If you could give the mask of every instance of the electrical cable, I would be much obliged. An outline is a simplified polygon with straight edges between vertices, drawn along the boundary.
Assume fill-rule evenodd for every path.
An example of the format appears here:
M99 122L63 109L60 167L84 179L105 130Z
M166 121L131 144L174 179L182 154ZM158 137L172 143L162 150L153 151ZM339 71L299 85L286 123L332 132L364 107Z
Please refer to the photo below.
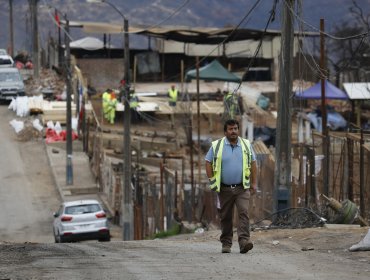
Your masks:
M199 65L205 60L210 57L210 55L214 52L234 35L234 34L254 10L257 7L261 0L257 0L239 22L227 36L223 41L218 44L217 44L215 48L214 48L206 55L202 57L199 61ZM193 69L196 67L196 63L191 66L186 68L185 71L186 72L189 70ZM176 74L168 78L168 80L171 80L179 77L180 74ZM275 0L273 1L278 1L276 0Z
M167 17L161 21L157 23L146 28L140 29L142 30L137 30L132 32L128 32L128 33L133 34L141 32L150 30L155 28L161 25L165 22L172 18L174 16L190 2L190 0L186 0L177 8Z
M318 31L318 32L323 34L332 39L339 40L344 40L355 39L363 37L369 35L370 31L365 32L358 34L346 37L338 37L330 34L326 32L323 32L319 29L311 24L307 22L296 14L286 2L287 1L283 0L284 3L295 17L297 18L297 20L302 22L306 25L310 27L314 30Z

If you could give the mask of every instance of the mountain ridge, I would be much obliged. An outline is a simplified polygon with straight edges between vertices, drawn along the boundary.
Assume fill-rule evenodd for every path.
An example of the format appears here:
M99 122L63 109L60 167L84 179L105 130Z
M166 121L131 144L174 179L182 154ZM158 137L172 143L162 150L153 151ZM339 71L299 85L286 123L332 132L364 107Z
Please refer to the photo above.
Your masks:
M244 28L263 29L272 10L274 1L270 0L259 1L253 0L159 0L152 1L148 0L123 1L117 0L108 1L127 17L130 24L151 26L160 23L164 25L179 25L193 27L214 27L237 26L249 11L254 4L258 2L257 6L250 15L239 27ZM80 0L40 0L38 9L39 13L39 21L40 39L42 46L46 41L50 33L55 36L56 28L53 18L55 9L59 11L62 18L65 13L69 20L109 22L118 24L122 22L122 16L106 3L90 3ZM298 3L302 3L302 14L301 18L306 24L307 31L315 31L308 25L313 25L318 29L320 18L324 18L327 33L343 21L355 22L355 20L348 9L353 6L352 1L344 0L328 0L324 1L312 0L310 1L296 1L298 8ZM31 40L29 26L29 6L27 0L13 0L15 50L31 49L30 44ZM9 9L8 1L0 1L0 23L2 27L0 33L0 48L6 48L9 40ZM276 8L276 19L268 28L280 30L281 10L284 2L280 0ZM357 2L366 15L370 13L370 0L361 0ZM71 30L72 41L89 35L83 33L79 30Z

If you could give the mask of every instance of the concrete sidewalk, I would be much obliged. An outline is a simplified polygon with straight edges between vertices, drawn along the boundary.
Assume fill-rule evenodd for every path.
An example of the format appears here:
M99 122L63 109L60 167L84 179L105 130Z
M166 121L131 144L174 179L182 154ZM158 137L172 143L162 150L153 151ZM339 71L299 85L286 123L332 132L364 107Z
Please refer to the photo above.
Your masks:
M48 144L46 144L46 151L57 189L63 201L77 200L87 198L100 200L100 196L98 194L99 190L92 173L90 169L89 160L86 154L82 150L82 144L78 141L74 141L73 144L72 163L73 175L73 185L67 185L66 170L66 146L65 142L59 142Z

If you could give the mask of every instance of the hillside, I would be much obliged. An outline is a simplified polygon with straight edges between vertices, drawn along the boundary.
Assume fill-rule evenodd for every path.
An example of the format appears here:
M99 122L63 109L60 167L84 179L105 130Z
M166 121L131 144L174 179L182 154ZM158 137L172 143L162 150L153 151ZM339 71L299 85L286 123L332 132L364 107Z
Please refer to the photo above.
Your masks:
M176 25L212 27L236 26L257 1L253 0L154 0L138 0L132 1L110 0L129 20L130 24L135 25L141 24L149 26L160 23L164 25ZM121 23L122 19L119 14L106 4L87 3L83 0L39 0L39 14L40 40L44 43L49 34L55 34L56 28L52 21L53 14L55 8L59 10L61 14L66 14L70 20L98 21L104 22ZM328 0L324 1L316 0L303 0L302 17L305 21L315 26L319 26L319 18L325 18L326 30L330 31L334 26L342 21L353 21L354 17L349 13L349 7L353 5L351 0ZM13 0L14 10L14 33L16 50L30 49L30 30L28 4L28 0ZM255 9L240 27L264 29L273 3L273 0L261 0ZM1 0L0 6L0 48L6 48L9 40L9 5L7 0ZM269 29L279 29L280 23L280 13L283 1L280 0L277 6L276 19ZM366 15L370 10L370 0L357 0L358 4L364 9ZM85 35L75 30L71 32L73 41ZM171 16L179 7L183 7L175 15Z

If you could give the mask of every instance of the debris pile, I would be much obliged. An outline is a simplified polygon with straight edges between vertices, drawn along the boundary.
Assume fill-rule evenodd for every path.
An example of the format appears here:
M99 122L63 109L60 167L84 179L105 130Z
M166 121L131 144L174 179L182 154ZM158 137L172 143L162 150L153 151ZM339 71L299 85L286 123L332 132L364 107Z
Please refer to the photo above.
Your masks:
M64 89L65 85L65 81L63 76L54 71L50 69L42 69L40 72L40 78L36 80L32 76L27 80L25 81L26 93L29 96L39 95L45 93L46 97L50 98L51 100L55 99L59 95L61 95Z
M17 139L20 141L24 142L32 140L39 140L43 138L43 128L41 124L39 119L28 119L23 122L24 121L19 121L13 120L9 123L15 128L15 130L17 134Z
M278 211L274 213L269 217L267 217L260 221L258 221L251 225L252 230L262 227L266 229L271 228L304 228L319 227L323 225L326 221L326 219L318 215L318 214L307 208L289 208L283 209ZM266 220L272 220L271 224L265 225Z

